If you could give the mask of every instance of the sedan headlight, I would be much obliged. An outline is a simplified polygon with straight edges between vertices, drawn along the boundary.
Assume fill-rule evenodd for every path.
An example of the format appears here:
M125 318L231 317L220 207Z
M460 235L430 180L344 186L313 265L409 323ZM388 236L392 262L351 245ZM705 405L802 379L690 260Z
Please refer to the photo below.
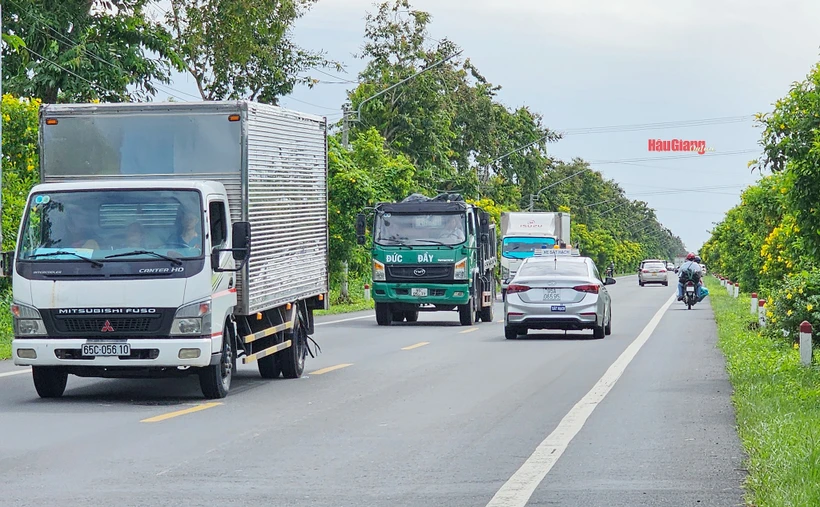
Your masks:
M374 259L373 264L373 281L386 281L385 268L384 264Z
M171 330L171 335L199 335L210 334L211 330L211 298L181 307L177 311L175 315Z
M27 336L42 336L47 334L41 315L37 309L20 303L13 302L11 306L11 310L13 317L13 335L22 337Z
M465 258L455 264L454 273L454 280L467 280L467 259Z

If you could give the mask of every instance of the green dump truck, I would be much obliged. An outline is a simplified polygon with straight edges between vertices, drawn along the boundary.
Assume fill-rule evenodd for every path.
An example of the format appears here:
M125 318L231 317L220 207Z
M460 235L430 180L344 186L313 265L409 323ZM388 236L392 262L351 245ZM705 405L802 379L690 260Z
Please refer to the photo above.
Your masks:
M496 229L488 213L466 201L458 194L441 194L433 198L414 193L399 203L380 203L368 211L357 216L356 233L359 244L364 244L369 215L372 215L372 243L373 295L378 325L387 326L400 321L417 322L420 311L457 311L461 325L470 326L477 321L492 322L496 290L495 268L497 261Z

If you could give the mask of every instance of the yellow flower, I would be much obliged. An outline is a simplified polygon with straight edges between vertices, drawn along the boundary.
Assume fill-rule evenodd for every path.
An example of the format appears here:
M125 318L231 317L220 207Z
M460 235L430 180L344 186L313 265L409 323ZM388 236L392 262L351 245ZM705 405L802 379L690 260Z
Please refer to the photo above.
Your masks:
M784 186L784 188L781 188L781 193L784 194L788 191L787 190Z
M791 293L787 293L786 298L790 300L792 299L792 295Z
M806 309L807 307L807 311L811 311L813 310L813 306L810 302L808 305L807 303Z
M794 313L793 312L792 310L788 310L787 313L788 316L790 316Z
M767 317L771 318L773 315L774 314L770 311L767 311L766 314Z
M793 346L794 349L799 349L799 345L798 343L794 343Z

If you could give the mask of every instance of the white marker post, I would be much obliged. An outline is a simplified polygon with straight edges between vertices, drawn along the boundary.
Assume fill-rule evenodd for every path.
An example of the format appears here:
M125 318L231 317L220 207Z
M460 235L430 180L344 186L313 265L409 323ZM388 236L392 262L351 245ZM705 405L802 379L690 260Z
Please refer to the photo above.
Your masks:
M757 293L752 293L751 296L751 314L754 315L757 313L758 303L758 297Z
M734 290L733 294L734 298L738 298L739 296L739 284L737 281L734 285Z
M800 325L799 344L801 363L807 366L811 364L812 360L812 326L808 321L803 321Z
M765 307L766 299L760 299L758 303L758 321L760 327L766 327L766 318Z
M371 297L371 293L370 286L367 284L365 284L364 287L364 297L365 301L370 301Z

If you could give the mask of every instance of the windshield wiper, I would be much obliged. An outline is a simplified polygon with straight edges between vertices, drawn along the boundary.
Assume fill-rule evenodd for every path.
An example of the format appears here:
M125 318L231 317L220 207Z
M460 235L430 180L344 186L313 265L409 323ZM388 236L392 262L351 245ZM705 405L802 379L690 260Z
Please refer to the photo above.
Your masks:
M397 239L391 238L379 238L376 242L380 244L381 244L382 241L389 241L399 245L400 246L405 247L409 249L413 249L412 245L408 245L402 241Z
M451 249L454 249L454 246L450 244L447 244L437 240L425 239L418 239L415 241L421 241L430 242L436 244L436 245L445 246Z
M97 267L102 267L103 263L85 256L73 252L65 251L55 251L57 252L52 252L37 254L30 255L26 258L31 259L42 257L50 257L62 255L70 255L78 258L88 262Z
M143 254L150 255L170 261L178 266L182 265L182 261L178 259L151 251L143 250L134 250L134 251L123 253L110 255L105 257L107 259L134 255L138 255Z

